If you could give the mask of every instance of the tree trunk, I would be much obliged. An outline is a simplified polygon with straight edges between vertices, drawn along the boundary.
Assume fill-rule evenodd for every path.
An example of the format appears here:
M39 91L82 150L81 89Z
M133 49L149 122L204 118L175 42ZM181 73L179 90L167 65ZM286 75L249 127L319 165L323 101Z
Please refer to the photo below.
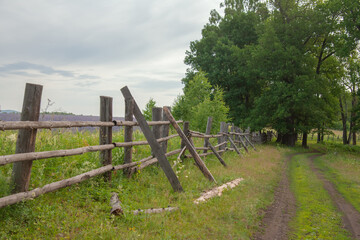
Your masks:
M357 101L355 92L355 88L354 86L353 92L352 103L351 120L351 126L350 131L352 131L352 140L353 140L352 144L355 145L356 145L356 133L355 129L356 125L355 121L356 117L356 112L354 111L357 105ZM349 142L350 144L350 141Z
M356 133L357 132L353 132L353 145L356 145L357 144Z
M295 146L296 138L296 133L285 133L287 134L283 134L282 140L281 143L288 146Z
M302 147L304 148L308 148L307 143L307 139L308 135L307 132L303 132L302 143Z
M345 110L344 108L341 96L340 95L339 100L340 108L342 124L343 126L343 145L348 144L347 137L347 124L346 126L347 119L347 115L346 98L345 101Z

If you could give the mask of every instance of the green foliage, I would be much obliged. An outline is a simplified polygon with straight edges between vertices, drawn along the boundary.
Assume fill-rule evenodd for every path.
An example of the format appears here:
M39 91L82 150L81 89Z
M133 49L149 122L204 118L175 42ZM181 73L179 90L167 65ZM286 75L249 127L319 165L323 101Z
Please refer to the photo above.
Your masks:
M147 121L151 121L152 119L152 108L156 107L156 101L152 98L150 98L143 111L143 114L145 118Z
M183 95L178 96L172 108L172 112L175 118L187 121L191 121L191 128L198 131L205 132L208 117L213 117L212 132L218 132L221 121L227 122L229 120L227 116L230 109L225 104L223 97L223 91L218 87L213 88L206 77L204 72L201 71L195 74L194 74L192 79L187 79L187 83L185 86Z
M225 106L223 99L223 93L221 89L215 87L214 95L212 100L208 97L205 98L204 101L191 108L191 123L192 123L191 127L201 132L205 132L208 118L208 116L212 116L212 132L216 134L219 130L220 122L227 122L228 120L227 115L229 111L229 108Z
M356 15L348 8L341 5L345 0L317 1L294 1L280 0L270 1L267 5L258 1L246 0L226 0L221 4L224 9L224 15L212 10L209 23L204 26L201 39L190 43L190 49L186 52L185 63L191 66L184 81L186 87L193 75L198 71L202 70L206 72L210 83L214 86L219 86L224 92L224 99L229 108L229 116L238 125L245 127L250 126L254 130L260 130L266 127L272 127L282 136L287 136L283 142L293 146L295 133L308 132L316 128L322 130L331 126L338 116L338 97L340 93L339 81L344 77L342 58L348 58L350 51L356 47L356 38L349 29L348 19L355 20L352 30L358 27ZM179 102L184 100L179 98Z

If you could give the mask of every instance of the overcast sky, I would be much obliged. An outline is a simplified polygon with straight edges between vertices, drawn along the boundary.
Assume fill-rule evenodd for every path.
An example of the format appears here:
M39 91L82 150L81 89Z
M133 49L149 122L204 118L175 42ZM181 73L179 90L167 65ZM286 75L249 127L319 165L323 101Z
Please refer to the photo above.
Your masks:
M72 112L76 114L99 115L99 95L114 97L114 116L124 116L124 102L120 90L124 85L128 86L141 110L152 96L159 106L172 105L176 96L182 92L181 80L187 68L183 61L190 42L201 38L201 30L207 22L212 9L218 9L221 0L172 0L168 1L158 0L108 0L104 1L94 0L0 0L0 101L1 109L21 110L25 86L26 82L44 85L41 109L45 109L48 99L56 103L48 110Z

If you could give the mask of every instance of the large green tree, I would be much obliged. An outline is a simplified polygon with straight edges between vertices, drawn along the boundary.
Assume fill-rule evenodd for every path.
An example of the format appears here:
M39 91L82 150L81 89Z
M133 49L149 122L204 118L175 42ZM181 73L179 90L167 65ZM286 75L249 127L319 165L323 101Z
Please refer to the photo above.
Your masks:
M209 80L211 84L220 86L224 91L225 99L230 108L230 115L238 125L245 127L249 126L254 130L260 130L266 127L271 127L277 130L281 142L288 145L294 145L297 133L303 133L304 137L313 129L317 129L320 134L336 119L338 107L337 97L339 93L342 68L342 59L347 57L356 44L354 42L357 37L357 20L350 23L348 19L354 20L354 14L347 8L342 7L338 2L347 0L331 0L327 1L305 0L272 0L266 3L254 0L225 0L222 4L224 15L212 10L209 22L202 31L202 39L191 42L190 50L186 52L185 63L189 65L187 76L183 81L187 85L188 81L195 72L202 70L208 73ZM306 147L306 138L304 142Z
M224 9L224 17L213 9L209 22L202 31L202 39L194 41L190 43L190 50L186 52L185 63L190 66L188 74L191 78L192 73L202 70L206 72L210 83L214 86L220 86L224 91L224 97L226 102L230 108L230 117L239 125L243 124L242 119L246 118L253 104L254 98L259 92L259 88L257 82L257 74L253 72L253 68L248 64L252 64L248 61L251 57L251 46L257 42L258 34L255 27L263 20L267 18L268 12L264 4L255 1L251 2L241 1L225 1L222 5ZM187 77L183 82L187 85Z

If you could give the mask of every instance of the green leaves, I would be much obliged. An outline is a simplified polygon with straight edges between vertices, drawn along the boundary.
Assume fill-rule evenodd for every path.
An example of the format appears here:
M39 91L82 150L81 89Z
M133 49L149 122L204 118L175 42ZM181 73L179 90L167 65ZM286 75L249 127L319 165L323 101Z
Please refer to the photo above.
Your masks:
M151 121L152 119L152 108L155 107L156 107L156 101L152 98L150 98L143 111L143 114L145 118L147 121Z
M173 114L175 118L184 120L191 121L191 128L204 132L206 127L207 120L209 116L213 117L212 132L219 132L220 121L229 121L227 116L229 109L224 103L222 90L218 87L213 88L205 76L205 72L197 72L192 79L188 80L184 90L184 95L180 95L176 100L172 109Z
M235 124L245 127L251 126L252 130L260 130L266 127L272 127L280 133L294 135L299 132L307 132L315 128L325 128L331 126L337 115L338 106L339 82L344 76L343 58L348 58L360 38L359 7L358 1L344 0L315 1L309 0L296 1L290 0L271 0L267 5L254 0L225 0L221 5L224 9L224 15L212 10L210 22L202 29L202 39L191 42L190 49L186 54L185 63L190 66L188 77L199 71L205 71L211 85L223 88L225 102L230 107L229 114ZM188 78L182 82L188 85Z

